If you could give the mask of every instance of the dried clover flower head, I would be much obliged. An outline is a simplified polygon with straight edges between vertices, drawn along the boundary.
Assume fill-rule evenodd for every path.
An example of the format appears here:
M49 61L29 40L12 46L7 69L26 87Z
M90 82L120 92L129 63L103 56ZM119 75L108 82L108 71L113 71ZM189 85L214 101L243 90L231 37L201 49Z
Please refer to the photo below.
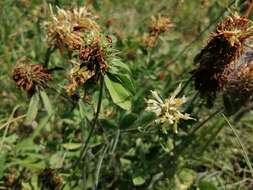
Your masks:
M68 94L71 95L77 90L77 88L85 84L88 79L94 78L94 80L98 80L100 76L101 73L107 71L108 67L105 60L105 54L104 49L99 42L99 41L95 40L88 45L86 45L80 49L79 54L80 63L74 63L74 66L71 70L69 80L70 82L66 87Z
M153 36L148 33L144 33L142 40L142 42L146 47L150 48L154 48L156 46L158 38L157 36Z
M47 86L48 81L52 80L52 77L49 70L45 69L42 65L38 64L19 64L14 67L12 75L13 79L18 87L21 88L29 93L33 93L37 87L43 88Z
M151 21L149 25L149 33L152 34L160 35L162 33L169 31L169 30L173 25L170 19L169 18L164 16L158 15L158 17L154 17L154 16L151 17Z
M224 94L224 98L230 99L230 103L234 104L234 106L236 106L240 107L248 104L253 94L253 52L251 51L252 52L247 52L244 54L246 55L241 58L241 62L237 68L229 75L228 82L226 86Z
M52 7L50 7L51 11L51 20L47 22L45 22L45 26L47 30L49 45L58 47L62 50L65 45L70 49L79 49L82 45L84 41L84 32L86 31L95 30L99 29L99 27L95 21L94 22L95 17L93 17L91 13L84 7L78 8L80 9L65 10L58 8L57 14L55 15L52 10Z
M252 29L250 26L251 22L247 19L236 15L231 16L227 17L221 22L217 25L216 32L213 33L208 43L204 49L196 56L194 61L200 63L197 69L193 71L193 75L195 82L195 88L200 91L201 95L206 96L209 100L214 98L217 91L219 91L223 89L228 80L228 75L234 70L236 62L243 52L244 46L248 38L252 37Z
M177 126L176 125L181 119L184 120L188 120L193 119L189 114L180 112L180 109L183 104L187 102L185 97L180 98L176 98L181 89L181 85L179 85L177 89L174 91L170 97L164 100L160 97L156 91L151 91L151 93L153 97L153 99L149 99L145 102L147 102L147 106L146 110L149 111L154 112L158 117L159 118L155 120L157 123L166 123ZM173 132L177 133L177 128L175 127Z
M54 170L50 168L47 168L45 169L39 174L38 179L39 184L44 185L42 186L46 188L47 189L52 189L59 190L62 184L63 180L61 176L57 175L56 170Z
M238 89L236 90L240 89L240 93L243 92L248 92L253 93L253 61L251 61L251 62L240 65L232 75L229 79L228 87L231 88Z
M217 25L216 31L214 34L214 36L218 36L222 35L225 38L230 42L232 46L237 46L241 48L242 51L242 47L244 41L245 43L245 40L252 36L252 22L248 19L244 17L238 16L237 14L233 14L233 15L227 17L221 22Z
M76 90L81 86L85 84L89 79L95 76L95 72L93 70L89 70L86 66L81 67L77 62L71 70L69 76L69 82L66 86L67 94L71 96L72 95L73 95Z
M152 16L151 19L150 23L148 27L149 29L148 33L144 33L142 40L142 42L146 47L153 48L156 46L157 42L158 39L161 34L167 32L173 25L170 19L169 18L164 16L158 15L158 17L156 17Z
M94 41L90 44L85 46L80 49L79 57L82 62L82 65L84 65L91 71L96 71L98 70L103 72L107 70L107 65L105 61L105 53L103 47L101 47L101 45L97 39L96 41Z

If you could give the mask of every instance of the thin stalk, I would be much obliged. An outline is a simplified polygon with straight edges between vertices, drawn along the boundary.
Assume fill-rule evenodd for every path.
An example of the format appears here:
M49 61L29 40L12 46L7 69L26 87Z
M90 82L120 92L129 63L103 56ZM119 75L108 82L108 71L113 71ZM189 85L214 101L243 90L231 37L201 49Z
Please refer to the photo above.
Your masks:
M201 156L202 153L203 155L203 153L207 148L216 138L220 132L223 128L223 123L224 125L223 121L217 128L218 128L214 133L207 141L204 145L204 147L203 145L200 151L199 150Z
M93 189L94 190L96 190L98 186L99 178L102 165L105 155L105 154L107 151L109 147L108 145L106 146L105 144L103 150L102 154L99 159L96 170L95 179L95 183Z
M190 114L192 113L193 109L194 102L196 101L199 96L199 92L197 92L190 101L185 109L185 111L183 112Z
M2 139L0 143L0 149L1 151L4 144L4 142L8 132L10 124L12 123L14 119L13 117L15 113L20 106L21 105L17 105L13 110L9 118L7 123L4 125L2 125L6 127L4 131L4 133ZM22 119L24 116L21 117ZM19 118L20 120L20 116Z
M181 89L177 96L178 97L180 97L183 93L184 91L190 83L192 81L193 77L192 75L186 82L182 88Z
M194 134L195 133L211 119L218 114L225 108L222 107L220 108L213 113L207 118L198 125L197 127L193 128L193 129L190 133L190 134Z
M252 104L248 105L248 106L243 108L238 112L235 114L234 118L234 122L239 122L243 117L243 116L251 110L253 109L253 104Z
M28 115L25 114L20 116L19 116L15 118L13 118L7 121L7 122L0 126L0 130L11 124L11 123L26 117Z
M243 144L240 139L239 135L238 134L234 128L229 121L227 117L223 114L222 115L223 117L228 124L228 125L234 134L237 140L239 145L241 146L243 153L244 158L246 162L246 163L248 166L249 167L252 178L253 178L253 169L250 161L245 148Z
M55 48L47 48L47 50L45 56L44 66L47 68L48 66L48 64L50 60L51 54L57 49Z
M110 153L111 154L113 154L115 152L119 139L121 130L120 132L120 129L118 129L116 133L115 139L113 144L112 149Z
M248 18L250 15L253 9L253 1L251 2L250 3L250 4L244 14L244 16Z
M180 152L182 152L190 145L195 133L210 120L223 110L223 107L217 110L206 119L203 121L187 135L188 136L184 138L181 143L174 147L173 148L170 152L163 154L157 159L162 162L167 160L163 158L165 157L163 156L171 155L173 155L169 158L174 161L176 160L178 154L179 156Z
M90 140L95 130L96 126L96 125L100 111L101 107L103 91L103 87L104 81L103 75L101 75L100 83L101 83L100 85L99 98L97 106L97 109L95 117L91 127L86 141L84 144L83 149L81 151L79 161L78 159L77 163L84 158L85 158L86 154L87 154L88 146ZM75 167L77 165L76 163Z

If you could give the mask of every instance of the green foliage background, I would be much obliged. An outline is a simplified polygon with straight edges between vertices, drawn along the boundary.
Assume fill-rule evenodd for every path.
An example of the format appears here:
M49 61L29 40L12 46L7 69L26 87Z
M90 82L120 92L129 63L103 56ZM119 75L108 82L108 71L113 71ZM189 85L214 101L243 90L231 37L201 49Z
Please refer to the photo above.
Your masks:
M190 77L190 71L194 70L193 58L207 42L209 33L214 29L216 23L231 11L240 11L240 1L233 2L226 0L184 0L127 0L123 1L113 0L77 0L73 1L63 0L0 0L0 7L0 185L0 189L5 189L6 176L12 174L21 181L23 189L40 189L38 176L46 167L54 170L55 175L60 176L62 181L61 189L129 189L180 190L253 189L252 178L245 157L253 161L252 136L253 128L252 113L249 109L240 119L238 115L230 120L245 149L243 150L233 132L222 116L218 114L204 125L198 133L191 137L187 147L178 150L172 154L173 147L180 143L190 129L197 124L192 121L181 123L179 127L179 134L174 134L171 129L165 134L153 124L154 114L145 112L145 98L150 97L150 90L158 90L163 97L167 97L181 83L185 83ZM67 9L73 7L87 5L99 16L99 22L107 34L111 36L122 60L130 69L133 84L131 101L132 107L127 111L122 109L111 101L108 91L104 90L101 112L99 116L98 125L89 145L88 153L84 160L78 162L81 148L87 138L90 125L94 116L99 94L99 87L92 91L89 103L82 101L74 101L67 97L64 91L64 86L67 80L67 73L59 72L54 75L54 81L50 84L51 88L32 99L24 92L17 88L11 76L13 67L22 56L28 57L33 63L44 63L47 46L43 24L48 17L48 4ZM147 25L151 16L160 14L170 17L174 25L171 31L161 36L157 47L153 49L144 49L140 42L144 32L148 31ZM219 99L213 109L205 108L201 99L197 97L194 107L189 107L195 118L202 121L213 113L220 103ZM58 66L68 69L68 65L57 50L50 58L49 69ZM29 123L25 122L25 114L29 108L32 114L38 111L35 121ZM183 94L191 99L196 93L191 83ZM44 100L39 102L35 98L40 98Z

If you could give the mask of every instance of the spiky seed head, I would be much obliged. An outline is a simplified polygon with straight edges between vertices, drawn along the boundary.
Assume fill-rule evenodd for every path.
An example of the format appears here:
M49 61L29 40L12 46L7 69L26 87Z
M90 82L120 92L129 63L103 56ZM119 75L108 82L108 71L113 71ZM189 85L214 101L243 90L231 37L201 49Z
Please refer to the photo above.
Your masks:
M42 65L38 64L19 64L14 67L12 74L13 79L18 87L28 92L28 93L32 93L35 91L36 87L43 88L47 87L47 85L48 81L52 80L52 77L49 71L50 70L45 69Z
M223 21L218 24L215 32L211 34L210 39L208 43L204 48L195 58L195 62L199 63L198 68L193 71L193 75L195 82L195 87L202 95L211 99L215 97L216 92L222 90L228 81L228 77L231 72L235 69L236 63L239 58L243 53L244 47L246 42L252 35L252 23L247 19L234 14L225 18Z
M94 21L95 17L90 13L86 7L82 7L78 9L66 10L58 8L57 13L58 14L54 14L52 10L52 7L50 7L51 12L50 19L50 20L44 23L45 27L47 31L47 38L50 46L57 47L61 50L63 50L64 46L66 46L70 49L80 49L82 45L84 42L84 35L85 31L96 30L100 29L99 28L98 24Z
M88 70L92 71L96 71L96 69L98 69L102 72L104 72L106 71L108 66L107 65L105 61L105 55L103 47L102 48L98 41L95 41L90 44L80 49L79 57L82 62L83 62L86 67L87 65Z

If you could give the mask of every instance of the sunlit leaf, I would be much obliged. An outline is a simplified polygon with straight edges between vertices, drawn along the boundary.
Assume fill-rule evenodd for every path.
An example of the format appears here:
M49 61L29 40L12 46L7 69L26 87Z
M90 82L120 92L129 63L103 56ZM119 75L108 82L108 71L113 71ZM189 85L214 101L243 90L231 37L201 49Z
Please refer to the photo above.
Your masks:
M80 143L66 143L62 144L63 147L68 150L74 150L80 148L82 144Z
M53 114L53 109L51 103L47 94L43 89L41 92L40 90L40 95L41 97L46 110L47 110L48 114L51 115Z
M202 190L217 190L216 186L210 182L209 182L205 180L201 180L198 185L199 189Z
M134 185L137 186L143 185L145 183L145 179L143 177L139 176L135 177L132 179Z
M31 121L35 120L36 117L38 112L39 106L39 97L38 93L35 93L31 98L29 105L29 107L27 113L27 120L31 122Z
M131 95L129 91L126 90L122 84L117 81L114 80L112 76L108 75L105 75L105 83L106 87L109 92L112 99L114 103L122 108L122 109L129 110L131 109L131 103L130 99Z

